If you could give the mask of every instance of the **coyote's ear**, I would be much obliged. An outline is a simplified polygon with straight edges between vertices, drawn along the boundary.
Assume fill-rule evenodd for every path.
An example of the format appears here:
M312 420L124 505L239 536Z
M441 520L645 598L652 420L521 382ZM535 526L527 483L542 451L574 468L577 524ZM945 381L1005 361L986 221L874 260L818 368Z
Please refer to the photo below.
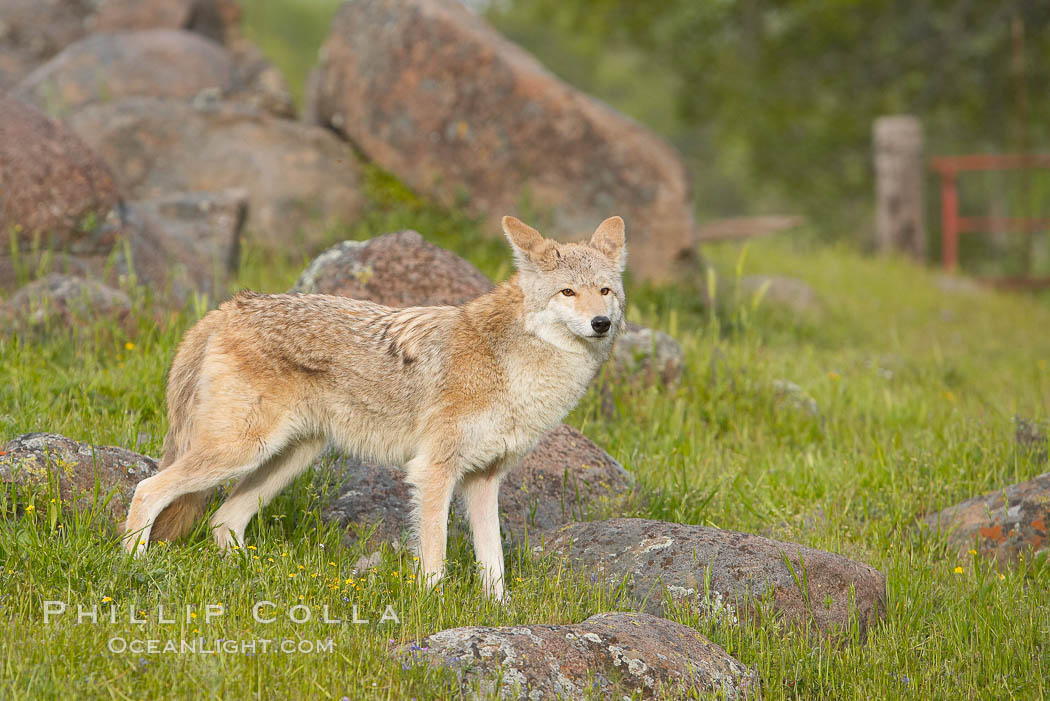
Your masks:
M623 219L617 215L603 221L596 229L590 241L590 245L596 249L616 264L622 272L626 264L625 227Z
M549 253L553 243L546 239L536 230L514 217L510 216L504 216L501 221L503 230L511 245L516 263L519 269L540 263L543 258Z

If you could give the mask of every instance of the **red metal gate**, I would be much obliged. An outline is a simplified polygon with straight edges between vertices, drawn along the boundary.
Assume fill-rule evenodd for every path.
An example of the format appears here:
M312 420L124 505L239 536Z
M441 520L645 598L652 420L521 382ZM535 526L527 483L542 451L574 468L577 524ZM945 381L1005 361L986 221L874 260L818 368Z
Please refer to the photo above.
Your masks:
M1050 168L1050 155L989 155L980 154L931 158L932 168L939 173L941 182L942 234L943 268L952 272L958 267L958 238L960 233L979 232L1019 232L1031 235L1039 231L1050 229L1050 219L1043 218L989 217L963 217L959 215L959 202L957 184L957 174L963 171L985 171L1042 168ZM997 279L990 282L1012 287L1040 287L1050 285L1050 277L1041 279L1024 276Z

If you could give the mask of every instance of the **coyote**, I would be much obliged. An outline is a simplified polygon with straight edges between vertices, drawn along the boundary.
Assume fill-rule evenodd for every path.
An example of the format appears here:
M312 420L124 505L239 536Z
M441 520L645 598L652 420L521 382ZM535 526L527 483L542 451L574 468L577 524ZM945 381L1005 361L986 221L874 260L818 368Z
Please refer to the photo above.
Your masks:
M167 392L169 424L160 471L137 486L125 525L124 545L129 552L142 555L150 539L169 540L184 534L202 513L210 491L234 477L240 480L210 521L219 548L242 543L249 519L314 461L327 443L366 459L403 466L412 488L423 581L433 586L443 575L450 501L458 489L468 516L486 593L502 601L504 568L497 503L500 480L574 407L604 362L624 324L625 304L622 276L626 260L624 222L619 216L604 220L587 243L556 243L512 216L501 221L519 271L496 289L460 306L394 308L334 295L240 293L201 319L182 339L169 373Z

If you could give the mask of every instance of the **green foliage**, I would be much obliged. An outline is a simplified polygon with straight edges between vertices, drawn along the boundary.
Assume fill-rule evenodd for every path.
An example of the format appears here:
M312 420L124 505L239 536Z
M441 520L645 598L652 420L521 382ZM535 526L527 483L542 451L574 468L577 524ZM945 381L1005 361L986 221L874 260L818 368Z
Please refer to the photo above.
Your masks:
M629 0L516 0L494 4L489 16L500 29L535 52L554 71L662 132L674 141L693 168L701 214L726 216L778 208L807 213L826 235L840 236L872 218L871 128L874 117L907 111L923 118L929 154L1046 149L1050 144L1050 126L1038 117L1050 108L1044 87L1050 79L1050 5L1033 0L998 3L979 2L866 0L748 0L636 2ZM1024 73L1013 73L1015 19L1023 29ZM674 100L673 110L667 110L668 89Z
M635 515L760 533L857 558L888 574L888 619L864 642L812 645L770 620L744 630L679 609L671 617L695 627L745 663L759 668L765 699L928 698L1037 698L1048 689L1050 598L1044 561L1030 561L1003 573L981 560L959 562L942 541L914 530L915 517L982 492L1032 477L1047 469L1036 454L1013 445L1014 414L1045 421L1050 414L1050 339L1031 330L1050 327L1050 310L1034 300L982 291L945 293L936 276L906 263L867 260L848 250L794 240L707 248L726 299L717 317L677 289L632 286L629 293L631 319L671 332L683 343L688 367L680 387L613 387L611 402L592 390L569 418L634 473L650 499ZM0 618L5 622L0 696L48 698L76 692L85 698L215 696L357 698L454 698L450 677L393 654L393 647L449 626L577 622L596 612L629 608L624 591L604 589L550 561L533 561L525 549L508 551L511 604L503 609L482 599L469 543L457 534L450 546L450 574L441 594L424 594L415 587L412 556L385 550L374 570L354 571L363 548L343 546L338 532L318 522L328 483L320 472L302 477L250 524L245 550L220 558L202 524L186 542L155 548L143 561L130 560L119 550L115 526L97 511L71 511L46 487L0 490ZM0 339L0 440L30 430L54 430L82 440L127 446L156 455L165 429L163 378L179 337L203 310L192 305L156 325L145 308L132 334L100 323L75 338L65 333ZM437 232L437 240L492 272L502 244L484 241L471 219L423 205L396 183L377 173L369 181L379 205L369 220L374 233L406 225ZM109 637L178 639L334 639L334 652L309 654L130 655L107 651ZM825 309L803 317L731 292L734 278L757 271L798 276L814 284ZM89 607L118 606L123 623L75 626L69 618L43 626L43 602L54 598ZM288 289L298 267L252 253L239 279L267 292ZM221 603L227 614L208 625L158 623L159 605ZM403 622L392 626L326 625L319 620L320 606L345 619L349 604L376 620L389 602ZM261 599L278 602L282 614L273 625L253 622L250 607ZM312 607L313 622L297 625L283 614L298 602ZM147 612L144 625L127 624L128 606ZM779 389L785 381L798 385L800 397ZM365 228L332 236L365 235Z

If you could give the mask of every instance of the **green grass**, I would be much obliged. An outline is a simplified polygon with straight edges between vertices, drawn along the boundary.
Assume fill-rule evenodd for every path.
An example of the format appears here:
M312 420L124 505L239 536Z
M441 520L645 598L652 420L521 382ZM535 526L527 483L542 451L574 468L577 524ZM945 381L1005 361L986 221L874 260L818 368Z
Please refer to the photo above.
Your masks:
M1002 573L983 562L958 562L941 541L915 532L915 518L969 496L1037 475L1048 468L1013 444L1013 415L1044 420L1050 415L1050 307L1036 299L985 292L943 292L934 274L904 262L866 259L845 248L824 248L798 240L772 240L748 247L711 247L705 252L725 279L753 272L793 274L810 281L824 300L823 311L800 317L761 301L724 299L713 317L686 288L630 288L629 316L675 334L687 352L686 377L676 390L616 388L616 415L603 414L597 392L589 393L569 419L635 473L651 499L639 515L770 535L863 560L888 574L888 617L864 642L811 644L771 622L742 630L677 614L759 672L768 698L1042 698L1050 665L1050 572L1042 559ZM249 549L223 560L201 526L188 541L154 549L140 562L121 554L114 526L101 514L64 509L46 488L7 488L0 496L1 697L58 698L73 689L86 698L147 698L183 696L353 698L452 697L452 673L433 671L393 655L393 646L454 625L578 622L596 612L628 607L623 591L595 589L582 575L508 551L511 604L502 608L482 600L469 544L457 537L450 546L450 573L442 595L418 591L411 556L387 551L373 572L353 572L361 549L340 547L339 534L319 522L325 476L306 475L262 513L248 531ZM61 334L0 339L0 438L43 429L157 455L165 428L163 378L179 337L203 310L192 305L155 323L145 309L133 335L102 325L82 329L76 338ZM377 206L354 229L331 234L358 238L410 226L468 257L496 278L510 272L501 243L483 239L473 220L426 205L377 173L370 181ZM109 637L176 639L333 640L331 653L181 655L113 654L106 649ZM250 251L236 286L283 291L293 282L303 260L275 261ZM75 612L44 626L45 600L118 609L121 622L74 625ZM226 614L211 622L158 623L158 606L224 604ZM320 606L345 619L352 603L373 623L390 603L401 623L333 626L320 622ZM793 381L816 403L816 412L776 391L776 380ZM277 603L277 623L256 623L250 608L261 599ZM288 620L288 609L300 602L312 607L313 621L300 625ZM143 626L126 623L129 609L147 611Z

